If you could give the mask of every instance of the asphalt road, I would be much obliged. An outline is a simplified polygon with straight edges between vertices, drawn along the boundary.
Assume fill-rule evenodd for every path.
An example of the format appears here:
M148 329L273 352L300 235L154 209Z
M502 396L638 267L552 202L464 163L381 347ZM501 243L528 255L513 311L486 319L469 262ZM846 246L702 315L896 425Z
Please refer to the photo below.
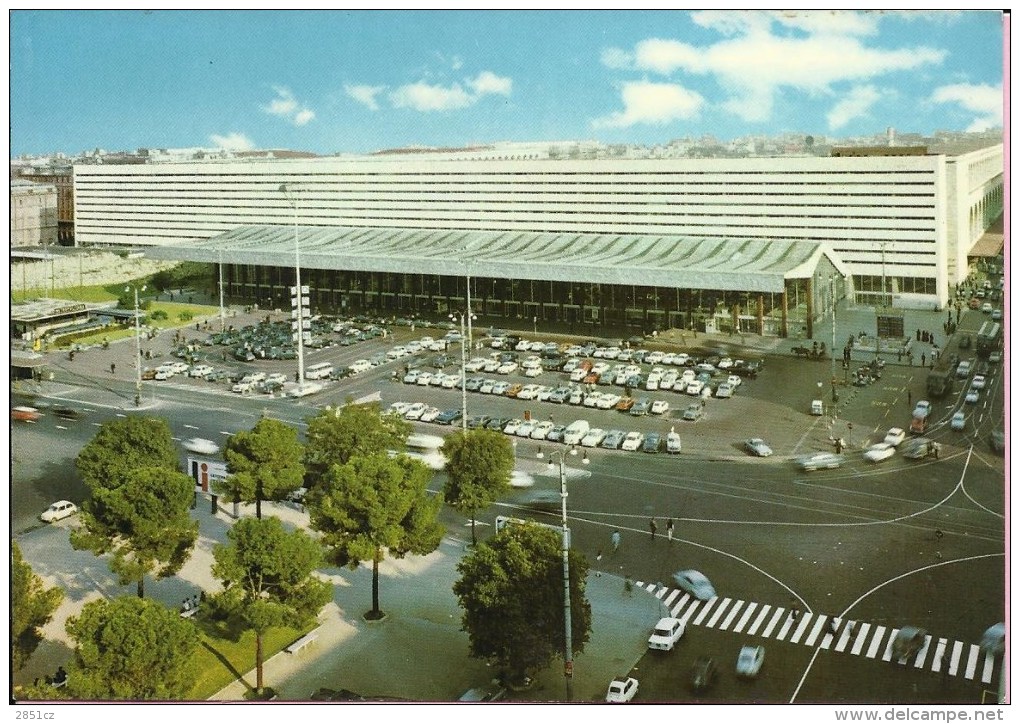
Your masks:
M709 575L721 599L775 609L796 607L815 617L835 617L892 629L907 624L924 627L937 639L975 643L988 625L1005 619L1004 461L989 450L988 435L1004 421L1002 369L988 368L989 383L977 406L962 402L966 380L935 406L930 436L943 444L941 459L864 461L860 452L892 426L907 427L913 402L923 397L925 370L889 364L881 380L864 388L843 387L835 419L808 415L811 399L827 396L830 363L774 356L759 379L746 381L732 400L709 400L703 420L684 423L676 413L694 398L672 392L646 393L672 403L669 416L636 418L624 413L467 393L468 414L535 417L565 424L580 417L605 428L666 432L672 427L682 435L683 452L677 456L593 449L575 457L566 455L573 546L587 554L594 568L672 590L671 573L693 567ZM645 655L633 674L642 680L639 700L674 701L693 698L686 685L687 672L696 654L715 656L722 674L706 700L737 702L977 702L998 683L933 672L930 661L921 668L825 648L738 633L720 619L718 626L691 625L675 652ZM114 393L129 401L133 395L132 349L117 344L109 351L89 350L57 372L58 379L75 387L63 400L84 412L80 420L66 421L47 416L35 424L15 423L12 432L14 489L11 517L15 534L37 524L37 514L56 498L80 501L85 492L73 469L73 458L102 422L126 413L121 409L89 403ZM322 394L300 400L235 395L215 384L190 379L144 384L147 413L167 417L176 438L203 437L222 443L231 432L251 427L264 410L297 426L325 405L375 396L384 404L422 401L442 409L461 408L461 391L390 382L390 372L404 368L402 360L329 386ZM535 489L517 491L478 516L480 537L490 534L495 515L521 515L555 523L559 514L542 511L527 503L536 490L559 490L558 475L544 467L550 453L564 446L521 439L516 447L519 468L535 474ZM343 365L422 335L405 329L387 339L311 352L305 364L327 359ZM804 473L791 462L797 454L832 449L831 436L847 439L846 463L839 469ZM759 681L737 681L732 668L741 645L754 642L766 645L766 663ZM766 460L748 456L741 443L751 436L763 436L777 453ZM956 408L969 414L966 431L950 431L947 421ZM510 380L553 385L567 378L562 373L545 373L535 380L515 376ZM293 370L294 362L261 362L256 366L269 372ZM204 348L201 355L215 367L224 367L219 348ZM619 552L611 552L610 533L618 528L623 536ZM445 433L455 428L415 423L422 432ZM983 317L968 312L962 328L977 327ZM675 520L674 541L665 540L665 519ZM446 510L448 527L464 526L465 520ZM118 375L110 375L108 359L118 359ZM649 532L650 517L659 525L654 541Z

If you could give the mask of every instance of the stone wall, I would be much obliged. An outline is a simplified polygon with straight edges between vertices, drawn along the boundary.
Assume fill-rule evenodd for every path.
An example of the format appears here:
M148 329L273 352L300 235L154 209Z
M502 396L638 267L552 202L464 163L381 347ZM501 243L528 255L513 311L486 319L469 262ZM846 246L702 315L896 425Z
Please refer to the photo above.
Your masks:
M180 262L155 260L142 258L126 258L113 252L90 252L92 253L70 256L55 256L52 261L11 261L10 284L12 292L19 292L25 289L72 289L82 286L104 285L123 282L146 277L161 270L174 268Z

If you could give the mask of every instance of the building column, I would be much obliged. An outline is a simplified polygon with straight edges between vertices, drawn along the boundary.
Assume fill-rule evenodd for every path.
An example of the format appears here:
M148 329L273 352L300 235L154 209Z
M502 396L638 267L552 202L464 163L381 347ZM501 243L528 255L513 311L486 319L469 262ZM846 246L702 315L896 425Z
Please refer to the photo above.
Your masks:
M807 339L812 339L813 337L814 299L814 285L813 280L813 276L806 279L806 317Z
M757 298L757 333L760 337L764 335L764 306L763 295L759 294ZM784 301L785 299L785 290L784 292Z

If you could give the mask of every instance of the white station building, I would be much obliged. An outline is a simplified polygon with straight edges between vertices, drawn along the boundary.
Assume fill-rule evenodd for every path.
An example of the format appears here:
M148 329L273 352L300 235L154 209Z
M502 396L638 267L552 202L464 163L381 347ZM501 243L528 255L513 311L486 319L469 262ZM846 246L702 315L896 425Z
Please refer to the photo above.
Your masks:
M469 278L472 310L490 316L594 325L733 330L785 336L808 331L834 301L902 308L944 308L968 272L968 252L1003 211L1003 148L1000 144L957 156L927 154L916 148L869 149L870 153L812 157L717 159L572 160L503 158L459 158L455 152L345 158L74 166L76 240L79 245L146 247L149 256L224 264L229 295L277 307L287 306L299 249L301 276L318 311L376 311L386 315L438 314L464 307Z

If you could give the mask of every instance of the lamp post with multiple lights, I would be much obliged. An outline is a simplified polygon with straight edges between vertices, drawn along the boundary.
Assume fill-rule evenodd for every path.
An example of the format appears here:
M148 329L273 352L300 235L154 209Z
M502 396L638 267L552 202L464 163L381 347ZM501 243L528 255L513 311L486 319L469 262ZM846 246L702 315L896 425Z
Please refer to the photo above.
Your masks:
M136 350L135 355L136 377L136 386L135 405L139 406L141 402L141 387L142 375L141 368L140 327L139 291L145 291L147 287L143 285L140 289L136 286L125 287L125 291L133 290L134 296L134 312L135 332Z
M292 292L293 297L292 304L294 308L292 315L295 319L297 346L297 361L298 369L297 374L298 394L303 390L305 382L304 359L304 335L305 331L304 308L307 303L305 295L308 290L301 285L300 252L297 221L298 215L298 208L297 199L293 196L290 188L285 184L281 184L279 189L293 209L293 230L295 261L295 286Z
M463 432L467 432L467 406L466 383L466 352L468 341L465 330L465 323L469 324L473 315L469 313L460 312L448 315L451 320L455 320L459 319L461 339L460 341L461 351L461 363L460 367L461 379L462 403L462 415L461 424Z

